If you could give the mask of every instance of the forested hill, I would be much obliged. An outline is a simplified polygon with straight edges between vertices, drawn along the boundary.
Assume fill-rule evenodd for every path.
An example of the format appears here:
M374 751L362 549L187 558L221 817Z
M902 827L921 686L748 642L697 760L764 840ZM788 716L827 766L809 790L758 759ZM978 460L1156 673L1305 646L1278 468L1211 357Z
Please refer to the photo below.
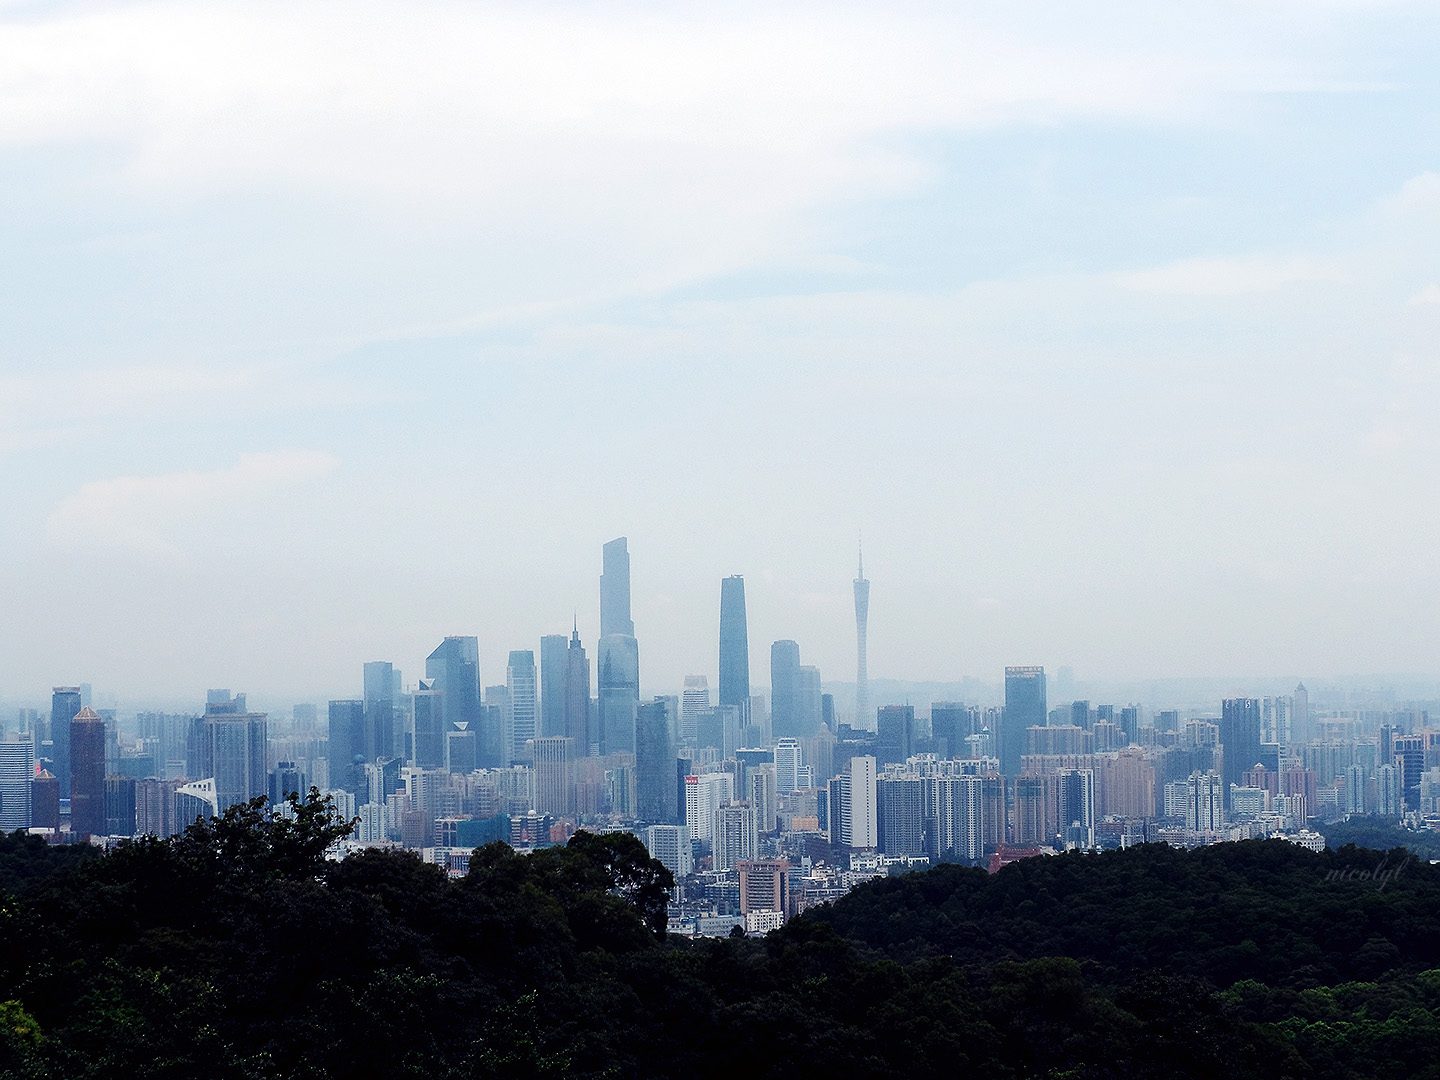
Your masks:
M1440 1077L1440 873L1400 852L1311 853L1281 842L1223 845L1187 853L1159 847L1023 861L994 876L955 867L874 883L762 940L678 941L664 936L666 873L631 836L579 834L570 845L524 857L499 844L476 852L469 877L455 882L406 853L373 851L328 864L322 852L342 829L316 799L285 820L246 806L173 840L132 843L105 857L20 836L0 838L0 1066L4 1077L528 1077L890 1076L1083 1077Z

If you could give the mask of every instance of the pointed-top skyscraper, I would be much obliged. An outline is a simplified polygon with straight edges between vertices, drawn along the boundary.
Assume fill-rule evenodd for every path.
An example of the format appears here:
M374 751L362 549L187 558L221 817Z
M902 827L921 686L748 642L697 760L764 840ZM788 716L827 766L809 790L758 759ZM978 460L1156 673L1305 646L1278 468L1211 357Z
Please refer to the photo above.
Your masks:
M856 726L865 729L870 729L874 717L870 705L867 662L867 630L870 582L866 579L863 568L863 547L859 551L857 578L853 581L857 635Z

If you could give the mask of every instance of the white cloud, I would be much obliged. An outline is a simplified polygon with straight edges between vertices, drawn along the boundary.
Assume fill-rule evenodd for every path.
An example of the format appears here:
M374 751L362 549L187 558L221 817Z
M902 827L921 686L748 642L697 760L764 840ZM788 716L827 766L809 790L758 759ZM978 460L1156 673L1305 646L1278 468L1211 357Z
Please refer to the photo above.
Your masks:
M234 466L210 471L194 470L147 476L123 476L87 483L56 506L46 522L51 539L70 546L119 546L157 554L179 554L175 534L223 510L227 521L239 520L275 493L322 478L339 467L339 459L322 451L286 450L241 455Z
M1141 292L1200 297L1226 297L1271 292L1297 284L1329 283L1345 281L1349 276L1339 261L1303 256L1279 256L1262 254L1236 257L1187 259L1151 269L1119 274L1114 278L1122 287Z

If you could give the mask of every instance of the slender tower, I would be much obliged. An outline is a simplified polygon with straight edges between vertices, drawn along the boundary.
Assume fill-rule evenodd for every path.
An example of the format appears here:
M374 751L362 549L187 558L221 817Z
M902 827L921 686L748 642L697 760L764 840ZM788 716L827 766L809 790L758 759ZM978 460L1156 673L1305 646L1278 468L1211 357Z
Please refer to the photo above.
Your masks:
M870 705L867 665L867 630L870 583L865 577L863 567L863 547L859 552L857 578L853 581L857 634L856 725L863 730L870 730L874 719Z

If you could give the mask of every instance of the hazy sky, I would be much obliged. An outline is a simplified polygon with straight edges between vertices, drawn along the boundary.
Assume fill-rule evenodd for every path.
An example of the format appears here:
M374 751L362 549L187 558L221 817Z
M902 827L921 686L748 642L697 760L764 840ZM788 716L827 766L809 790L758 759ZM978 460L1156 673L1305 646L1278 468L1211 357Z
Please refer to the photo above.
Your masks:
M850 580L862 531L872 584L872 676L995 679L1004 663L1072 664L1078 676L1440 670L1440 5L1376 3L733 6L221 3L0 3L0 691L15 699L82 678L125 701L227 686L299 698L358 692L361 661L391 658L412 678L442 634L478 634L485 682L502 681L504 652L570 626L595 634L601 542L629 535L644 691L674 692L685 672L715 670L719 578L746 574L755 683L768 683L768 642L791 636L830 679L854 675Z

